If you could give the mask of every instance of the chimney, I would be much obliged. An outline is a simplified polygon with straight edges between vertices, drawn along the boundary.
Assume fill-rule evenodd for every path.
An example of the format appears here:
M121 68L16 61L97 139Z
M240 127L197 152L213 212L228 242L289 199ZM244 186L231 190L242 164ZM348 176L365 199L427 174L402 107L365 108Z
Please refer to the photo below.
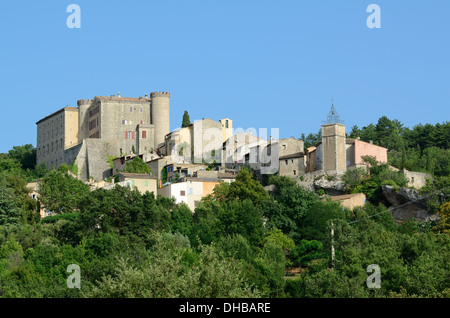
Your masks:
M120 94L120 92L118 92L117 97L121 97Z
M370 140L369 143L372 144L373 144L373 140Z
M356 136L356 140L360 140L360 139L359 135L357 138Z

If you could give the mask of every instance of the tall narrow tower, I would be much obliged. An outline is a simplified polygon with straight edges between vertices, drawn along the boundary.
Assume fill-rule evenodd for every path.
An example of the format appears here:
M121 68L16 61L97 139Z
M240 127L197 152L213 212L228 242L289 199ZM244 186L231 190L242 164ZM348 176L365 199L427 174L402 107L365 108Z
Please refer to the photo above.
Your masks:
M151 92L151 122L154 126L154 145L155 149L161 142L162 144L165 140L165 136L170 132L170 124L169 105L170 93L166 92Z
M225 141L232 136L233 130L232 120L228 118L224 118L226 119L220 119L219 122L221 123L222 129L223 142L227 142Z
M322 126L322 138L323 160L323 171L330 173L342 173L346 171L346 167L345 130L345 126L339 118L333 103L332 105L327 120Z

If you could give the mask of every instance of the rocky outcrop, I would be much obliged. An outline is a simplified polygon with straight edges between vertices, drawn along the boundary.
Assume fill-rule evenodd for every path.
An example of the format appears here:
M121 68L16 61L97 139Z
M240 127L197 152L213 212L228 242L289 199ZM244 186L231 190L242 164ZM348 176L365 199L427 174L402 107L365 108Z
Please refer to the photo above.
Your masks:
M324 190L326 194L333 195L339 195L345 193L346 184L342 181L338 180L335 179L337 178L330 178L323 176L321 178L314 180L314 188L317 189L322 189Z
M393 186L385 185L382 188L382 192L384 196L392 206L388 208L392 213L395 220L405 220L413 218L427 222L438 219L437 215L429 212L427 209L427 204L426 197L419 194L417 190L405 188L399 188L395 190Z

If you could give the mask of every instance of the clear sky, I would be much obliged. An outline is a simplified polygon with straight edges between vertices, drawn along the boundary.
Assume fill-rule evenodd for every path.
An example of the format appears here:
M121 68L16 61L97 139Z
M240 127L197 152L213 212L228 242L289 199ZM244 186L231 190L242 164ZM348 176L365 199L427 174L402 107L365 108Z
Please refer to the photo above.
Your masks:
M450 120L450 0L370 0L291 0L266 1L262 0L172 0L158 1L65 0L24 1L3 1L0 5L0 89L1 99L0 152L6 152L14 146L30 143L36 146L36 121L67 105L75 108L77 99L90 99L97 95L107 96L119 93L127 97L139 97L154 91L167 91L171 93L171 130L180 127L184 110L188 110L192 121L203 117L218 120L225 117L234 119L234 127L249 128L280 128L280 137L300 137L301 133L317 132L330 109L332 99L349 132L352 125L364 126L375 122L383 115L399 120L406 126L411 127L419 123L435 123ZM69 29L65 23L69 14L66 9L71 2L81 7L81 29ZM366 12L367 5L377 3L381 10L381 28L368 29L366 21L371 13Z

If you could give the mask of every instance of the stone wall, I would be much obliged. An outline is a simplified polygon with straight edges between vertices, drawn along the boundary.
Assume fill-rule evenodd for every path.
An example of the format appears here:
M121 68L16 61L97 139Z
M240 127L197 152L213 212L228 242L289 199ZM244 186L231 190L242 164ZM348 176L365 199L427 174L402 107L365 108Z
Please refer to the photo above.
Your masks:
M421 172L414 172L406 170L402 170L398 172L401 173L409 180L407 186L410 187L414 187L415 189L419 189L426 185L426 180L428 179L432 180L432 176L430 174Z
M328 124L326 125L322 125L322 136L323 158L323 168L326 172L331 171L346 171L346 164L345 157L346 159L345 134L345 126L341 124Z

